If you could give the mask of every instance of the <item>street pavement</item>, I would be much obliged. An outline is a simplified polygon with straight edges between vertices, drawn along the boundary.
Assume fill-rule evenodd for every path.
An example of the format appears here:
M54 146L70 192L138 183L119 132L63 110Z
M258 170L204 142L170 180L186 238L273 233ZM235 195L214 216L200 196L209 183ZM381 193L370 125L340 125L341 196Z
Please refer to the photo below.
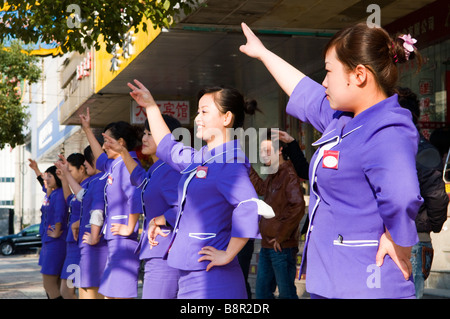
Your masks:
M40 273L40 267L38 264L38 259L39 257L37 253L30 253L26 254L20 254L9 256L4 256L0 255L0 299L48 299L42 285L42 276Z
M4 256L0 254L0 299L47 299L47 296L43 288L42 277L38 263L39 256L38 253L31 252L29 253L22 253L9 256ZM142 281L138 280L138 299L140 299L142 295Z

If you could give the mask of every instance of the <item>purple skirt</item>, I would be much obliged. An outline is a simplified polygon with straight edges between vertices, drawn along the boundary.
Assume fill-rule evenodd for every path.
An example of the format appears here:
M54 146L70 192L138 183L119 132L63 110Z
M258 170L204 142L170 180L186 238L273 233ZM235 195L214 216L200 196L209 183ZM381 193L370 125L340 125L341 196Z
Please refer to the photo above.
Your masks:
M180 274L178 299L246 299L248 298L243 274L240 266L236 258L231 262L224 266L216 266L212 268L207 272L206 270L194 271L186 271L180 270Z
M78 268L80 257L80 250L76 242L67 242L66 247L66 255L65 259L61 273L61 279L67 279L71 278L72 279L79 278L79 266ZM74 280L75 287L78 287L77 283L80 281ZM78 274L76 273L78 270Z
M55 241L50 241L43 244L41 249L40 256L41 274L48 275L60 276L64 262L66 254L66 242L63 240L53 240Z
M154 258L146 260L142 294L142 299L176 299L178 291L178 282L180 275L180 271L167 265L167 260L163 260L162 258Z
M134 253L138 243L136 240L125 238L107 240L108 250L108 257L106 267L100 282L99 293L107 297L126 298L137 298L137 291L138 275L140 263L138 256Z
M108 248L105 240L101 240L99 243L93 246L87 244L82 246L80 252L80 270L81 274L80 283L80 287L83 288L99 287L101 278L103 274L108 256Z

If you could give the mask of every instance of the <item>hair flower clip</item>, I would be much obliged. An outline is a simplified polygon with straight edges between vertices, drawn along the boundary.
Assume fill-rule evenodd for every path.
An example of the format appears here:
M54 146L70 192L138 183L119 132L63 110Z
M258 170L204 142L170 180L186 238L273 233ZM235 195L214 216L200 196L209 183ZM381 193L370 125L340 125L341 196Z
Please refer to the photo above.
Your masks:
M415 48L414 44L418 41L409 34L407 36L406 34L402 36L399 36L400 39L404 40L403 46L405 50L406 60L408 60L411 53L414 52Z

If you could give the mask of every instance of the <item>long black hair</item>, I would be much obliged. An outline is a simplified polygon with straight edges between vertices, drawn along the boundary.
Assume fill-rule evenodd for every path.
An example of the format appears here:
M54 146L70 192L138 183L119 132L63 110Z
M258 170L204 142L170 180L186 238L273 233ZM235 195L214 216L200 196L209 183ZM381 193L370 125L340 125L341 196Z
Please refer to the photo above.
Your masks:
M59 178L56 173L57 167L53 165L46 169L45 173L49 173L53 175L55 179L57 187L59 188L62 187L62 183L60 179Z

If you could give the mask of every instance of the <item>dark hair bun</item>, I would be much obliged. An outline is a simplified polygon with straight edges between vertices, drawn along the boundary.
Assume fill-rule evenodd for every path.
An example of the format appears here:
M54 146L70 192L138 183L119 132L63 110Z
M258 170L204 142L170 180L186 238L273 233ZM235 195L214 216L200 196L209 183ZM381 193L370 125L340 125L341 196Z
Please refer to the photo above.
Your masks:
M247 100L245 101L244 110L246 114L253 115L257 112L255 111L259 111L256 100L252 99L253 100Z
M404 45L405 44L405 40L401 38L403 36L399 35L393 39L392 44L392 58L395 64L396 63L400 63L398 64L404 63L417 57L418 57L419 61L419 67L420 67L422 60L421 62L421 57L416 48L411 52L407 51Z

